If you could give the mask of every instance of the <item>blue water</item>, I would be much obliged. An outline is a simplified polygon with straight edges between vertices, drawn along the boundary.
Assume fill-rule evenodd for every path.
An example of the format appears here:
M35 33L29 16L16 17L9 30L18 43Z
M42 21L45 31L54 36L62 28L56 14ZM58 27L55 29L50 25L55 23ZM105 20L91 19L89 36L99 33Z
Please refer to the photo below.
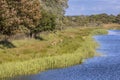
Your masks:
M99 46L101 47L97 48L97 52L104 54L100 57L95 57L91 59L86 60L83 64L74 66L72 67L61 69L50 70L36 75L26 76L18 77L12 80L120 80L120 31L118 30L110 30L108 35L106 35L94 36L94 39L101 45Z

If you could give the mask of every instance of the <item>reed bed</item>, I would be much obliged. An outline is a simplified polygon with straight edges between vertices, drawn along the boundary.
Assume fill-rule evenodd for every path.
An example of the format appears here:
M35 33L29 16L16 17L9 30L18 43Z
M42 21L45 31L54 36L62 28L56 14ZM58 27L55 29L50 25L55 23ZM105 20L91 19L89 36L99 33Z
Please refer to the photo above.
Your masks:
M104 34L108 34L108 33L107 29L96 29L92 31L91 34L93 35L97 35L102 34L100 35Z
M95 29L89 28L82 29L76 28L78 29L68 29L65 31L60 33L64 34L65 35L60 35L58 36L62 36L64 40L63 41L62 43L59 43L49 48L48 52L54 54L55 52L58 54L50 56L52 55L36 58L30 60L20 61L4 63L0 64L0 78L3 79L8 77L12 77L21 75L25 75L36 74L36 73L51 69L59 68L63 68L75 65L80 64L86 59L95 56L96 53L95 48L97 47L97 43L93 40L91 36L92 32L93 31L97 32L97 31L96 27ZM66 34L65 32L69 32L69 34L71 36L67 36L68 34L68 33ZM98 31L102 31L103 30L98 30ZM66 46L67 45L69 46ZM59 52L56 52L57 51Z

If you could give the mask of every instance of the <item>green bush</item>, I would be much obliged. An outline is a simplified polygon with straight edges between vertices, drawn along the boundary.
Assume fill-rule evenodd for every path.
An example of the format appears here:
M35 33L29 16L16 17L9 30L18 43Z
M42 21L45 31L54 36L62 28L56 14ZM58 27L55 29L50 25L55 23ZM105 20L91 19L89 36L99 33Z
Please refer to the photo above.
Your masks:
M99 35L108 34L108 31L105 29L96 29L92 31L91 34L94 35Z

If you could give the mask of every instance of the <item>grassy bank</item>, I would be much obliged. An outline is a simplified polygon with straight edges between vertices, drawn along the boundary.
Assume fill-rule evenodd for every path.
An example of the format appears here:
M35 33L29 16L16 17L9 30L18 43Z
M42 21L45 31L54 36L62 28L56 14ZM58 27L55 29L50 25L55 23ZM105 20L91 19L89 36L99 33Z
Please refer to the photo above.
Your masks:
M17 47L11 49L5 48L1 49L0 58L5 57L2 62L1 60L0 69L0 78L11 77L15 76L20 75L37 74L35 73L41 72L45 70L57 68L61 68L70 66L82 63L84 59L92 57L96 55L95 49L97 45L96 44L92 38L91 36L96 33L97 34L106 33L106 30L102 29L94 28L70 28L62 31L58 31L53 33L44 33L40 35L43 40L23 40L15 41L11 42ZM9 55L9 57L7 57L5 56Z
M103 27L107 29L120 29L120 24L114 23L110 23L112 24L103 24Z

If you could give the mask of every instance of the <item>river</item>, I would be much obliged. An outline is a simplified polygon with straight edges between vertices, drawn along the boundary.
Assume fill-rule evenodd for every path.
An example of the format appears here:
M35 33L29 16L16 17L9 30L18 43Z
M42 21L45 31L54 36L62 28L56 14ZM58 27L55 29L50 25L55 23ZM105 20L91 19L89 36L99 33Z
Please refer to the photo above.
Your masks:
M51 70L40 73L35 75L25 76L17 77L11 80L120 80L120 30L111 30L110 29L109 34L105 35L94 36L93 38L101 45L99 46L101 47L97 48L97 52L102 53L102 56L98 57L96 57L86 60L83 64L74 66L67 68Z

